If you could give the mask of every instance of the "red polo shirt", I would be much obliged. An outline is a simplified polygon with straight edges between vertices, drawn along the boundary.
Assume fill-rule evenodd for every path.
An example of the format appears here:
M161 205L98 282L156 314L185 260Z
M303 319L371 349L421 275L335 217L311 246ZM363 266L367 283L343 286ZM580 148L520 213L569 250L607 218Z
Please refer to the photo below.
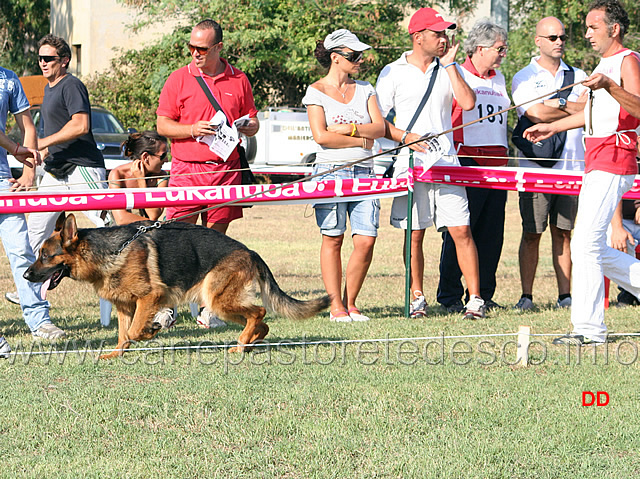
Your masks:
M210 77L204 74L196 67L194 62L173 72L167 80L162 90L159 100L159 105L156 112L158 116L164 116L183 124L192 124L201 120L210 120L215 114L215 110L197 81L195 76L202 76L214 96L222 108L230 123L245 115L252 117L258 116L254 101L251 86L245 74L221 59L226 67L224 72L214 77ZM171 140L171 147L172 157L181 161L190 162L222 161L219 157L210 151L207 144L198 142L191 138ZM238 158L237 151L233 151L227 162L235 162Z

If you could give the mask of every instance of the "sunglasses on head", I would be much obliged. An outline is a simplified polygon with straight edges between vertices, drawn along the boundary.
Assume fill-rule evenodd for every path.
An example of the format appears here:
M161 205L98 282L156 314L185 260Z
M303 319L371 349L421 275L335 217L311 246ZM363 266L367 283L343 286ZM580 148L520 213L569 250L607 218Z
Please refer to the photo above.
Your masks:
M339 50L332 50L332 53L334 53L338 54L346 59L350 62L352 63L356 63L360 61L363 57L363 52L355 52L357 51L350 52L346 52Z
M562 41L560 42L564 42L568 39L567 35L563 34L561 35L550 35L546 36L542 35L539 35L540 37L548 39L551 43L555 42L558 38Z
M61 59L59 58L61 57L57 56L39 55L38 58L39 62L42 61L43 61L46 63L52 62L57 59Z
M194 51L196 51L201 55L206 55L215 45L209 46L211 47L203 47L195 46L189 43L188 42L188 47L192 55Z

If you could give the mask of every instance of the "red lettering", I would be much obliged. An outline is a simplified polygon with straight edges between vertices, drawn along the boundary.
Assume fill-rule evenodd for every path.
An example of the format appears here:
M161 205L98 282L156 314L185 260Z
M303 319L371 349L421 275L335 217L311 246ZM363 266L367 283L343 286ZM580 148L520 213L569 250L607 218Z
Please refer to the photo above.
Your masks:
M596 402L596 398L594 394L592 392L588 391L583 391L582 394L582 406L591 406ZM588 395L589 397L590 395L591 402L587 403L586 399Z
M604 406L608 405L609 401L609 396L607 392L603 391L598 391L597 394L597 406ZM600 401L603 396L606 400L604 402Z

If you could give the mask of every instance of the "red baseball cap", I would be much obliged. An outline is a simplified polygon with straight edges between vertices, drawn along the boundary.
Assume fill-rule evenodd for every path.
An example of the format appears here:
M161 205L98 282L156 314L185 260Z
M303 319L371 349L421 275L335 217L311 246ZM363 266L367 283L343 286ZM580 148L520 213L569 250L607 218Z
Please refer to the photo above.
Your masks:
M409 34L412 34L427 29L437 32L443 31L447 29L455 29L457 24L445 21L441 14L440 14L435 10L431 8L421 8L411 17L408 28Z

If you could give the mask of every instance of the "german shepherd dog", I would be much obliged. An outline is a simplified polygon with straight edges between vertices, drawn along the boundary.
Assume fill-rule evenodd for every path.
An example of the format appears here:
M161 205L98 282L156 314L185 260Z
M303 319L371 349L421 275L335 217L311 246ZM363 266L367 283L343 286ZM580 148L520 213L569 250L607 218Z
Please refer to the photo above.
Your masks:
M91 283L99 296L113 303L117 307L119 335L116 350L100 358L111 358L122 354L132 341L149 340L156 335L161 326L152 320L159 309L190 301L201 303L224 320L235 322L245 327L239 337L237 351L265 337L270 329L263 321L267 309L290 319L304 319L314 316L329 306L330 300L327 295L308 301L301 301L291 297L281 290L267 265L259 255L234 239L208 228L179 222L162 224L154 228L149 221L108 228L78 229L74 215L63 215L58 218L54 234L44 242L37 259L23 275L31 282L49 282L48 289L54 289L65 276ZM259 284L263 306L254 305ZM140 225L149 228L140 234Z

